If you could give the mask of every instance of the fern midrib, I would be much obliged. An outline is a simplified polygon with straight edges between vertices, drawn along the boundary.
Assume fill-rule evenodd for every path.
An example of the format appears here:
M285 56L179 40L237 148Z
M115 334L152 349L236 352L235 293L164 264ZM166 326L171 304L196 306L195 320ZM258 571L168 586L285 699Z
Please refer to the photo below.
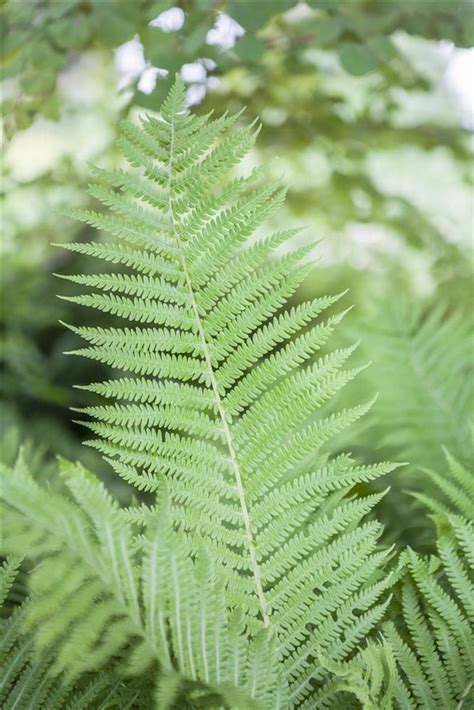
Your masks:
M236 483L242 515L251 569L254 579L257 597L264 627L268 628L270 624L270 617L267 610L267 605L263 588L261 571L257 560L256 551L249 512L246 500L241 471L226 414L213 368L205 331L194 294L192 283L185 256L176 227L176 221L173 206L171 183L174 155L175 129L174 113L170 123L169 170L167 190L168 194L168 206L171 224L178 250L178 254L193 312L196 322L212 391L214 396L217 410L222 423L223 431Z

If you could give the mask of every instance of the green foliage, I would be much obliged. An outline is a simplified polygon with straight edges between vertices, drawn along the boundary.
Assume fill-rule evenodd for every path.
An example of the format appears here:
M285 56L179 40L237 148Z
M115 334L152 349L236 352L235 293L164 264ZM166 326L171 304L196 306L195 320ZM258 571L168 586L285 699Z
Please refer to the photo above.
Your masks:
M231 703L242 702L248 708L264 703L267 707L279 707L277 695L283 691L280 685L274 691L276 667L274 643L265 632L244 644L242 619L236 610L230 617L223 603L222 574L217 574L207 553L202 550L195 562L191 561L184 538L171 530L164 500L159 514L154 515L140 539L135 538L122 510L93 476L83 469L63 462L61 469L72 499L39 487L20 460L13 471L5 470L2 481L2 494L8 506L5 515L9 552L27 551L28 559L43 561L29 575L32 596L23 612L28 628L37 630L35 635L37 652L55 657L50 676L64 675L69 683L94 670L116 664L126 677L140 675L152 664L159 662L158 695L170 692L170 677L174 678L173 693L177 696L183 683L191 694L199 697L204 693L217 693ZM157 678L156 669L149 678Z
M383 640L378 643L370 643L355 660L341 664L327 664L336 676L339 689L357 697L361 707L367 710L380 710L429 708L440 707L455 710L471 707L474 698L472 673L474 648L474 611L472 601L474 597L474 562L472 551L474 528L468 520L453 516L443 522L443 532L437 540L438 557L425 558L408 549L400 557L399 566L401 581L392 605L395 619L382 626ZM399 614L394 614L399 602Z
M60 387L51 382L52 365L40 348L37 335L41 328L49 327L59 316L60 311L56 305L45 299L44 286L40 274L33 271L25 258L21 255L3 255L2 268L3 276L0 297L0 319L2 327L1 340L1 356L4 373L1 384L2 398L18 398L22 396L34 396L43 401L65 403L67 394ZM23 285L15 300L7 305L8 293L15 288L16 279L20 279ZM34 300L38 304L33 314L30 306Z
M2 424L17 427L30 437L71 458L80 457L93 471L100 471L100 458L80 448L81 428L65 422L64 407L71 404L70 383L102 378L105 368L90 360L65 361L60 353L71 348L72 335L62 332L56 321L77 322L75 304L55 302L52 272L82 273L87 269L80 254L61 255L50 247L50 241L90 240L90 232L60 218L56 209L62 205L87 205L83 184L88 178L87 157L108 168L120 159L115 148L116 116L138 105L157 110L170 82L183 63L209 56L218 65L210 74L213 83L200 110L237 111L246 104L251 115L261 115L263 123L255 161L277 155L290 188L287 207L277 215L281 227L302 222L326 239L321 268L306 280L312 294L335 293L347 285L358 313L371 276L380 282L380 261L386 252L424 290L428 278L448 307L462 307L471 294L469 187L462 182L469 176L469 139L458 125L446 82L442 79L449 59L438 53L437 39L451 37L461 47L472 19L468 4L412 3L335 2L312 5L312 16L281 15L281 3L258 2L265 24L247 33L227 52L204 43L219 8L230 7L201 0L183 3L186 18L181 31L165 33L146 24L169 6L169 2L118 3L88 2L64 3L26 0L1 4L5 50L3 65L6 156L2 309ZM131 85L130 99L117 88L118 78L113 70L114 45L105 38L120 25L122 29L113 42L123 42L137 34L144 47L145 60L171 71L167 79L160 78L149 97ZM369 74L356 78L341 68L339 58L346 44L373 51L374 39L385 53L389 45L394 53ZM420 206L417 189L393 191L369 167L383 155L390 161L384 175L404 175L400 188L414 181L425 198ZM356 230L369 238L360 243Z
M25 620L30 610L30 603L28 599L24 600L21 605L9 610L4 603L12 589L21 563L21 557L7 557L0 571L0 600L2 605L1 632L0 699L5 710L24 710L35 708L44 708L53 709L68 708L76 710L93 707L103 710L107 708L131 708L138 699L145 699L145 695L140 688L130 685L126 686L121 679L115 678L110 673L90 674L74 684L67 683L63 676L57 674L53 668L56 649L48 647L41 652L34 651L35 637L31 631L25 629Z
M468 461L471 455L470 429L473 407L472 348L472 319L461 312L447 314L441 305L424 312L409 305L407 299L394 302L385 297L378 305L375 316L365 323L364 350L375 362L367 375L370 383L379 393L379 399L372 414L374 433L381 445L389 452L396 452L416 466L437 467L440 455L440 443L444 444L454 455L464 461Z
M450 530L437 540L439 558L433 557L426 559L409 549L401 556L400 565L405 570L401 595L402 617L397 621L388 623L384 629L384 634L392 646L400 671L396 684L395 696L401 708L429 708L434 707L455 708L470 707L473 699L473 687L472 670L474 666L474 611L473 607L474 591L473 527L472 522L457 516L449 516L448 521Z
M354 659L343 663L334 663L323 657L321 662L334 673L335 679L334 686L340 693L344 693L345 707L354 707L352 700L356 698L357 707L361 707L365 710L390 710L394 709L396 683L398 678L396 660L392 647L386 641L378 642L369 641L366 645Z
M252 127L226 131L236 120L225 116L212 123L194 117L184 109L184 87L177 81L162 109L162 122L147 118L140 129L125 123L121 145L136 173L99 174L124 190L119 194L94 185L90 192L112 210L107 214L79 211L72 214L113 234L106 248L114 261L132 267L127 272L68 277L95 290L92 294L68 297L76 303L118 315L138 327L74 328L90 345L77 353L104 362L129 376L91 385L89 389L117 403L88 407L84 412L95 419L86 425L101 438L89 442L105 455L118 474L141 490L157 493L164 475L169 481L173 520L195 538L204 536L212 557L222 563L228 580L228 604L241 606L251 630L266 628L279 640L279 656L290 677L294 701L313 702L315 674L308 659L322 649L338 658L346 657L382 614L386 603L379 601L390 580L381 578L380 566L388 553L375 550L380 525L361 521L381 496L353 499L344 495L358 482L371 480L393 469L393 465L356 466L348 455L328 460L326 443L367 410L367 403L313 420L311 407L323 405L357 374L357 369L342 369L353 348L341 349L312 361L341 318L341 314L314 325L314 318L339 297L312 300L283 313L278 312L308 272L307 247L277 255L275 250L295 232L275 233L250 244L253 232L280 204L284 193L278 182L262 181L261 170L226 183L223 176L247 153L256 138ZM145 521L149 507L130 511L134 522ZM354 619L355 607L365 614ZM130 200L130 191L142 201ZM314 566L322 570L315 579Z
M448 466L447 472L443 475L431 470L426 470L426 475L433 482L436 497L430 496L424 493L414 493L415 497L436 514L458 514L469 520L474 510L474 482L472 472L466 468L446 450L444 451Z
M371 366L364 371L340 403L346 406L368 389L380 393L366 419L343 440L343 445L351 447L369 462L376 456L406 461L406 466L389 479L391 490L390 499L382 500L380 514L386 525L386 541L397 541L428 550L433 550L432 526L421 504L428 504L434 510L447 509L443 500L449 491L454 508L448 509L465 515L472 506L472 496L467 495L473 473L466 473L462 482L457 471L470 463L472 456L471 432L473 407L472 386L472 318L460 310L449 311L436 300L435 304L417 301L415 294L397 296L395 287L391 286L382 293L370 291L363 296L364 303L361 314L351 314L349 323L345 324L344 342L363 333L360 362L371 360ZM441 475L440 471L444 445L450 452L450 475ZM459 463L451 462L452 455ZM398 282L399 291L403 288Z
M283 203L285 189L257 167L245 178L231 173L254 145L257 130L239 125L239 116L194 116L185 108L183 83L177 79L157 118L148 116L138 125L124 121L120 144L131 169L98 169L90 193L106 210L76 209L71 214L108 234L101 242L79 241L65 245L69 252L91 257L103 270L59 275L89 291L63 299L94 313L100 324L68 327L87 342L76 354L110 368L104 378L82 386L98 403L76 408L95 437L91 442L123 480L136 489L137 500L126 508L81 464L60 463L61 481L37 482L22 459L2 473L4 553L13 556L5 568L5 588L12 582L18 556L26 554L29 597L7 616L8 655L5 670L6 695L13 708L18 694L40 707L48 687L48 707L70 707L366 708L462 707L468 702L473 645L468 620L472 611L470 522L461 516L439 517L438 557L425 558L408 548L394 564L395 551L380 543L382 527L373 517L373 507L384 497L371 486L397 466L389 463L361 465L339 450L343 435L372 406L372 401L340 407L341 396L362 368L346 365L356 346L330 347L331 337L346 313L336 310L342 294L288 303L311 270L310 245L298 246L297 231L284 229L264 236L261 227ZM399 420L385 443L398 451L425 452L446 433L458 434L427 407L434 392L467 414L458 379L466 370L465 332L458 320L437 317L413 324L408 338L415 354L408 367L413 399L394 409ZM450 482L430 475L442 492L424 500L434 512L456 509L472 518L472 505L461 497L472 488L468 472L450 458ZM411 375L414 359L429 383ZM452 354L443 348L446 338L457 344ZM447 376L438 361L439 353L446 360ZM407 359L395 363L400 372Z
M117 0L81 2L74 0L27 0L23 2L6 1L1 8L5 40L2 45L2 61L3 76L19 76L23 93L21 101L5 102L11 130L28 126L38 112L48 118L57 119L60 114L60 103L56 88L57 75L67 64L73 53L100 46L109 50L131 39L138 33L143 39L149 61L156 66L162 66L170 72L169 78L161 82L151 101L155 108L170 87L174 73L184 63L200 56L212 56L223 70L241 63L252 68L260 60L264 47L273 47L275 29L277 38L283 28L285 54L289 62L298 64L301 71L305 69L299 53L299 47L336 49L345 70L352 75L359 76L388 65L397 53L389 37L396 30L436 40L447 39L460 46L471 46L473 38L473 26L468 2L441 2L437 0L414 4L401 0L385 3L336 1L332 2L309 2L313 14L299 22L289 22L284 13L295 5L294 0L230 0L220 3L197 0L184 0L174 3L169 0L138 0L132 3ZM245 28L247 35L233 52L222 54L205 43L205 38L216 17L216 11L226 11ZM147 23L164 10L175 5L181 6L187 14L185 25L180 33L163 33L147 27ZM135 101L149 105L148 98L138 94Z
M56 91L56 79L74 51L82 51L92 46L98 41L111 48L132 38L136 27L141 24L142 13L153 4L143 0L132 3L123 3L113 0L105 4L101 2L80 3L75 0L26 0L26 2L2 2L2 24L6 41L2 43L2 77L19 76L24 94L18 105L6 106L14 111L11 118L21 128L28 126L39 110L46 118L59 119L60 106ZM41 73L36 70L37 66L41 66ZM158 8L161 3L154 3Z

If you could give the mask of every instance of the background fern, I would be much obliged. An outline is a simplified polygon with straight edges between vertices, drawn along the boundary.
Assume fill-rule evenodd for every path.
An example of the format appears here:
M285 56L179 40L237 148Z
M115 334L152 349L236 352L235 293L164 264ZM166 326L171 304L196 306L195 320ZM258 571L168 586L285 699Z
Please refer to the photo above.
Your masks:
M426 477L434 484L435 496L422 493L413 493L414 496L436 514L441 513L454 513L463 516L469 521L474 510L474 482L472 472L465 467L445 449L446 465L444 474L431 470L426 470Z
M343 327L343 344L363 332L359 361L371 360L371 364L340 399L339 406L348 406L370 388L379 393L377 400L367 417L355 425L340 443L354 449L362 460L372 462L378 457L393 457L408 464L382 483L391 485L390 501L381 501L380 515L386 524L388 542L399 542L427 550L433 547L432 530L424 509L415 499L428 496L435 500L440 494L438 482L432 485L433 476L439 480L440 474L427 475L425 471L440 471L445 446L458 461L460 466L469 466L472 459L471 433L473 412L472 371L472 354L473 332L471 314L461 310L453 311L439 297L436 302L418 301L415 293L400 279L397 290L380 285L366 292L361 313L351 313ZM446 486L450 487L453 472L448 469L445 476ZM382 488L375 483L373 490ZM414 499L407 492L415 492Z
M380 395L373 413L374 434L379 438L381 447L404 457L413 466L436 468L440 459L440 445L444 444L460 461L469 462L472 453L470 429L473 407L472 372L472 349L473 337L472 320L468 314L461 312L446 313L443 304L425 310L413 308L406 297L395 303L387 297L377 303L377 318L373 319L371 327L366 319L364 330L364 351L378 355L374 365L365 373Z

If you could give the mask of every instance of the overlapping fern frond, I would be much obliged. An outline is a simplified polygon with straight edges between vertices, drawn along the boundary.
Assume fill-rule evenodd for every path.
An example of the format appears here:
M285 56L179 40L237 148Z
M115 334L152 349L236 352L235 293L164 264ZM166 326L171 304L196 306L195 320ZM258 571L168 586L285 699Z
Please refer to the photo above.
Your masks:
M363 708L363 710L394 710L397 706L395 696L395 690L398 677L396 659L392 648L388 642L384 640L378 642L370 641L362 648L355 658L348 661L336 663L322 657L321 662L333 673L332 686L340 693L338 707L348 710L352 708Z
M382 638L376 642L369 642L353 660L341 663L324 661L333 673L333 686L338 688L346 699L338 707L352 707L351 696L358 700L354 706L366 710L430 710L435 707L449 710L466 710L474 706L474 529L473 524L460 516L440 517L438 521L440 527L436 555L425 557L409 549L402 553L399 561L400 589L395 595L391 611L393 620L382 625Z
M146 702L146 694L143 689L133 684L125 684L121 678L114 677L111 672L91 673L72 684L67 682L64 676L53 671L56 654L56 648L50 648L37 652L33 630L25 630L25 621L29 612L29 600L25 599L20 606L15 606L11 612L7 614L7 608L0 622L0 703L3 710L29 710L44 708L44 710L79 710L93 707L102 710L109 708L131 709L136 702ZM0 600L3 604L15 580L22 558L7 557L0 571Z
M424 558L410 549L403 553L400 561L406 570L401 597L402 612L400 622L389 622L384 629L384 635L392 647L400 671L395 686L396 707L412 710L441 707L450 710L458 710L470 708L474 702L474 527L471 522L458 516L449 516L446 522L442 522L443 531L438 540L438 557Z
M99 183L90 190L109 212L76 211L73 215L109 233L108 242L67 244L67 248L113 263L118 269L67 278L93 290L70 298L75 303L118 316L114 327L72 327L89 344L77 353L116 368L117 378L85 387L109 401L83 410L95 438L90 444L100 450L120 476L139 489L159 496L162 479L168 480L172 520L194 539L204 538L211 557L221 564L227 578L227 606L243 608L245 622L253 634L265 628L277 641L279 659L290 685L290 705L315 708L325 673L313 662L319 652L331 652L334 661L347 658L383 614L389 578L381 570L389 552L376 549L381 526L373 520L363 521L381 495L356 498L348 493L355 484L381 476L393 465L357 466L349 456L328 457L328 442L368 410L370 401L331 415L315 413L359 372L345 365L353 350L351 346L317 357L344 313L315 322L320 313L337 302L339 296L321 298L286 309L286 305L311 268L306 258L312 246L288 249L293 230L254 239L254 232L281 204L285 193L279 182L263 180L259 168L244 178L228 178L229 172L247 153L256 139L254 127L235 128L236 117L194 117L184 107L184 86L178 79L163 105L160 120L146 117L139 127L125 123L120 146L134 170L97 171ZM153 505L130 509L128 519L134 524L144 523Z
M371 434L387 452L393 452L409 461L413 468L437 468L442 444L461 462L467 463L472 455L470 428L473 422L474 403L472 350L474 339L472 318L461 312L448 312L445 305L424 309L412 306L414 299L405 299L394 291L376 300L376 310L369 322L359 324L364 328L364 352L374 363L367 371L367 382L380 394L371 414Z
M140 677L142 693L148 685L155 688L157 708L174 707L181 697L197 703L207 701L207 707L221 707L222 703L241 708L277 708L286 706L285 682L278 675L275 640L264 630L250 640L246 636L242 616L237 610L230 614L225 606L224 582L203 549L194 562L190 556L183 536L173 531L163 503L161 515L154 515L139 540L135 539L122 510L93 476L80 467L64 463L63 471L71 497L53 493L37 484L20 461L14 471L7 470L2 478L2 495L6 504L4 515L7 548L13 553L23 550L29 559L42 562L28 575L32 597L8 622L6 641L22 637L19 622L22 616L29 631L24 645L29 657L48 659L46 667L41 660L27 666L25 673L39 675L54 708L52 688L60 676L67 691L73 681L97 670L115 667L119 670L114 682L119 691L125 678ZM96 690L91 684L89 702L81 704L77 695L72 707L102 707ZM8 667L5 682L14 671L23 649L17 645L7 660ZM150 706L152 699L139 698L135 687L134 706ZM18 686L23 691L27 687L22 676ZM66 691L59 698L60 707L64 707ZM113 684L108 689L109 701L114 689ZM28 707L41 707L40 701ZM122 696L121 707L127 707ZM34 692L40 692L39 682Z
M474 520L474 474L451 455L449 451L444 451L447 464L447 471L443 474L430 470L425 471L427 478L433 483L434 494L418 493L413 494L416 498L430 509L434 514L457 514L469 520Z

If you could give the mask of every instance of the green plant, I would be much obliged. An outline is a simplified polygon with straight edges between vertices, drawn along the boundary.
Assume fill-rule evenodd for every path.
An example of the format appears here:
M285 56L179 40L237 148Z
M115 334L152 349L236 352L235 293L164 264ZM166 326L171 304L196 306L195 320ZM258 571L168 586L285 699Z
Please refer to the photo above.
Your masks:
M458 0L438 0L411 7L401 0L394 0L389 5L372 3L367 0L349 4L336 0L330 3L309 0L314 13L297 23L286 21L281 15L295 6L294 0L229 0L219 3L212 0L142 0L125 4L117 0L109 0L109 5L93 1L82 3L75 0L28 0L24 2L4 2L0 9L4 34L1 57L3 75L19 77L22 93L13 101L8 95L6 105L10 120L20 127L28 126L36 114L40 113L48 118L57 118L60 111L60 94L57 90L56 77L75 54L97 47L109 51L139 34L145 45L148 59L155 65L166 68L170 74L150 97L137 92L134 99L137 103L155 108L170 87L173 75L185 61L193 61L200 56L212 56L222 70L240 65L260 74L259 61L266 50L275 48L289 57L301 73L305 69L300 48L335 49L346 71L359 77L386 65L398 55L389 35L398 30L428 38L449 40L460 46L469 46L472 42L472 23L468 9ZM231 52L219 52L217 48L206 43L207 31L212 28L219 11L225 11L244 27L246 34ZM164 33L146 25L160 13L176 5L185 11L186 19L181 32ZM35 71L39 64L43 72Z
M245 703L246 687L249 696L265 701L265 706L278 707L273 694L281 691L281 684L275 687L274 677L276 673L275 644L264 631L245 647L242 642L243 624L238 613L228 614L224 604L222 575L216 574L207 553L202 549L193 563L182 536L174 532L168 522L165 497L140 540L135 539L124 512L90 473L66 462L61 463L61 474L66 480L69 497L39 487L20 459L4 481L4 494L10 506L5 518L14 551L27 549L29 559L44 561L28 575L32 596L8 622L14 628L18 616L24 615L29 629L39 629L36 635L37 649L46 656L47 667L41 671L48 681L58 675L67 690L72 683L107 664L118 666L126 676L134 677L159 661L160 677L156 690L161 708L165 694L174 697L183 678L187 680L187 692L201 696L203 686L234 704ZM6 678L14 673L20 649L14 648L6 666ZM31 646L31 633L25 638ZM146 693L141 701L146 705ZM254 707L250 699L246 706Z
M1 635L0 647L2 660L0 668L1 683L0 688L0 699L3 707L9 710L45 707L53 709L68 708L98 708L102 710L111 707L131 708L138 699L146 700L146 693L139 686L125 685L122 680L109 673L95 673L87 674L74 683L66 681L63 675L54 672L54 664L57 647L51 645L35 650L35 638L33 633L24 626L30 610L30 600L24 597L18 606L18 599L11 612L7 614L7 606L5 602L12 593L21 562L21 557L7 557L0 571L0 601L2 605L2 617L0 621Z
M437 293L435 304L423 303L402 280L395 280L395 284L376 289L365 294L362 315L354 315L344 334L346 340L363 333L360 357L372 363L355 382L349 395L343 396L342 403L347 405L359 394L371 389L380 395L366 418L344 438L344 445L353 449L368 462L376 456L401 458L409 464L390 477L391 495L383 500L379 514L386 524L387 540L407 544L434 551L433 530L424 506L443 508L446 495L455 504L454 511L469 517L473 508L471 471L462 472L472 459L473 385L472 339L473 323L470 314L459 310L452 311ZM447 451L449 468L443 475L440 471L444 457L443 450ZM397 295L403 287L409 294Z
M371 414L373 431L384 451L404 456L414 467L437 468L443 443L455 457L467 463L472 455L471 434L473 403L472 355L473 321L469 314L461 312L447 312L446 306L440 304L433 308L412 307L414 298L400 298L394 302L394 293L378 299L371 317L367 317L364 326L364 355L375 359L374 365L367 373L368 383L380 393L379 399Z
M474 529L471 522L458 516L439 517L440 530L437 542L438 556L424 557L407 548L399 557L399 570L400 582L395 592L391 612L394 619L382 625L383 640L376 644L370 641L355 659L345 663L327 665L338 677L339 688L355 696L363 708L377 710L391 710L395 708L470 708L474 699L472 669L474 664L473 601L474 596L473 557Z
M434 485L436 497L420 493L414 493L414 496L436 514L457 514L469 519L474 509L474 482L472 472L465 467L446 450L445 455L448 466L447 472L443 475L431 470L426 470L426 476Z
M345 366L354 346L321 352L345 312L314 322L323 310L335 305L341 296L324 297L287 308L287 302L312 267L307 258L313 245L291 248L292 230L255 238L254 233L282 202L285 189L256 168L248 177L226 178L255 142L254 127L234 128L238 117L195 117L185 109L183 84L177 80L162 108L160 119L146 117L140 127L125 122L121 146L133 170L97 171L98 183L89 190L109 211L75 210L73 215L110 233L107 241L67 243L66 248L113 264L117 269L65 277L94 291L67 300L111 315L111 326L69 326L89 344L77 353L120 370L113 379L80 386L105 401L79 410L96 437L91 442L125 481L135 486L137 499L124 509L87 470L64 462L59 466L65 490L37 483L20 460L15 469L4 469L3 484L6 553L23 553L35 564L28 575L31 594L24 615L38 651L52 654L51 676L69 685L105 669L132 695L136 707L314 708L319 707L419 707L408 692L399 691L405 669L397 654L397 643L375 638L388 614L395 615L400 570L393 561L394 552L378 542L382 528L371 512L384 493L361 493L357 488L397 468L395 464L357 465L348 454L332 454L333 440L370 408L371 401L328 414L327 405L361 370ZM450 575L458 553L444 545L443 559ZM431 564L424 573L431 590L436 569ZM462 683L451 696L459 703ZM454 657L440 659L451 668ZM457 630L447 626L457 644Z
M397 628L397 622L389 622L383 630L392 647L400 669L396 684L395 695L400 707L438 707L455 708L472 707L473 694L474 638L472 623L474 616L473 600L474 596L473 560L474 528L471 522L458 516L450 516L447 520L447 527L437 541L438 555L425 559L408 549L400 558L400 565L405 571L401 596L402 616L401 628Z

